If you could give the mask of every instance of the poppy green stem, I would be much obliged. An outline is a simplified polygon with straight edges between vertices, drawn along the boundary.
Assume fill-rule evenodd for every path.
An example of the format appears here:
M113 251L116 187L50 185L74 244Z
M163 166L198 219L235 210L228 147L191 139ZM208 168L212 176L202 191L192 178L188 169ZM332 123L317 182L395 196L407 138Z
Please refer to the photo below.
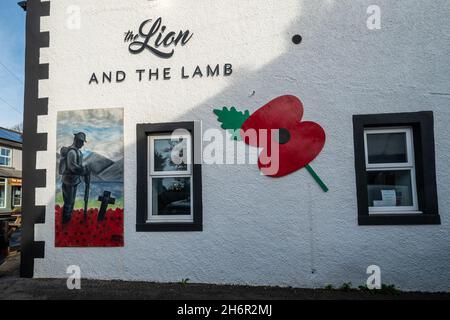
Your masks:
M316 182L317 182L324 192L328 192L329 189L328 188L318 175L316 173L310 165L309 164L304 167L307 169L307 170L312 176Z

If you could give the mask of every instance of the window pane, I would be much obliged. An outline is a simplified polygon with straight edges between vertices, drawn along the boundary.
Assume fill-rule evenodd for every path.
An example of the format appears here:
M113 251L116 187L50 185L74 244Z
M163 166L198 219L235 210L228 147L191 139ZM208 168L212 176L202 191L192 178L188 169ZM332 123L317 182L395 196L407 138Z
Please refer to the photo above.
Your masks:
M21 204L21 187L14 187L13 190L13 206L20 206Z
M379 133L367 134L367 138L368 160L369 164L392 163L401 163L408 162L407 156L406 133L401 132L399 133Z
M411 182L411 170L395 170L390 171L367 171L368 191L368 199L370 207L401 206L413 206L413 202Z
M154 171L160 172L165 171L187 171L187 164L185 163L175 164L172 158L173 154L181 159L183 158L185 152L187 152L187 139L181 138L177 140L165 139L154 139ZM186 159L188 159L189 155L187 155Z
M6 166L7 164L8 166L7 158L0 156L0 165Z
M4 208L5 206L5 185L0 184L0 208Z
M0 150L0 155L3 156L9 157L10 156L11 150L10 149L2 148Z
M190 215L191 211L191 196L190 177L184 177L182 178L153 178L152 197L152 215Z

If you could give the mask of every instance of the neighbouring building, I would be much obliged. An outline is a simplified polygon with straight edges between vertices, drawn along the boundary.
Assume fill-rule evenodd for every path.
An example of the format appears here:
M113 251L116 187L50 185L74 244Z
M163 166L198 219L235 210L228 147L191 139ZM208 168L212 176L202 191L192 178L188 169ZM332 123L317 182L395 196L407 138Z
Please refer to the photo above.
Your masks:
M386 1L218 0L66 0L50 1L28 0L23 163L23 218L21 276L64 279L68 266L79 265L83 278L176 282L189 278L191 282L309 287L339 286L350 281L354 286L365 285L369 275L381 273L381 282L406 290L450 291L450 102L449 5L447 0ZM0 159L16 167L13 146ZM5 202L12 201L10 187L5 186Z
M22 134L5 128L0 128L0 215L6 216L12 213L21 213L22 197Z

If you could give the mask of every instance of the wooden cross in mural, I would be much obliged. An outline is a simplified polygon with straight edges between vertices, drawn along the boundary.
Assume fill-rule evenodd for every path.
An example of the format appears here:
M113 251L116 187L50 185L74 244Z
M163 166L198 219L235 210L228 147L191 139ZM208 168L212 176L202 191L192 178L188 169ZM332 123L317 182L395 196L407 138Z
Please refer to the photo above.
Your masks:
M103 196L98 197L98 201L101 201L100 212L99 210L98 217L97 221L103 221L109 204L115 204L115 200L117 199L111 197L111 192L107 191L104 191Z

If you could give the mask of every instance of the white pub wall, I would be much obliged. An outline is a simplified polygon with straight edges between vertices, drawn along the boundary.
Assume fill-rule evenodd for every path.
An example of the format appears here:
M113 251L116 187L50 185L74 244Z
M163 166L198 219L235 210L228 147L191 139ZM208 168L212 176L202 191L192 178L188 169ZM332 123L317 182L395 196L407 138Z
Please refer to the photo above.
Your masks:
M449 86L450 82L448 5L446 1L371 1L175 0L155 1L133 0L59 0L51 2L51 16L42 19L41 31L50 31L50 48L41 50L41 62L50 64L49 79L40 81L40 97L49 97L49 115L39 117L38 132L48 132L48 151L38 153L37 168L47 169L47 187L37 191L38 204L46 205L46 224L35 226L35 241L45 241L45 259L35 259L35 277L65 277L68 265L80 265L83 278L138 280L162 282L176 282L189 277L190 282L314 287L351 282L356 286L365 284L367 266L375 264L381 267L382 282L406 290L450 291L450 233L448 213L450 206L450 129ZM304 169L280 179L261 176L256 165L203 165L203 232L136 232L136 124L201 120L203 129L221 128L212 110L219 107L232 106L252 112L272 99L283 94L293 94L301 99L305 108L304 119L318 122L326 130L327 140L323 151L312 163L331 190L327 193L323 192ZM125 246L121 248L55 248L54 234L56 119L57 111L124 107L125 179ZM435 226L358 226L353 145L352 114L424 111L434 111L435 128L437 187L442 224ZM164 24L175 31L188 29L194 34L188 45L176 47L173 57L164 60L146 52L132 56L123 40L125 31L137 29L142 21L161 17ZM232 76L213 78L180 79L177 73L182 66L191 71L197 66L233 64ZM137 81L135 69L171 67L173 74L172 80ZM127 80L121 83L89 85L91 74L119 70L127 72ZM373 3L381 8L381 30L367 29L367 7ZM80 9L80 28L67 28L74 7ZM304 40L298 45L292 44L291 37L299 33Z

